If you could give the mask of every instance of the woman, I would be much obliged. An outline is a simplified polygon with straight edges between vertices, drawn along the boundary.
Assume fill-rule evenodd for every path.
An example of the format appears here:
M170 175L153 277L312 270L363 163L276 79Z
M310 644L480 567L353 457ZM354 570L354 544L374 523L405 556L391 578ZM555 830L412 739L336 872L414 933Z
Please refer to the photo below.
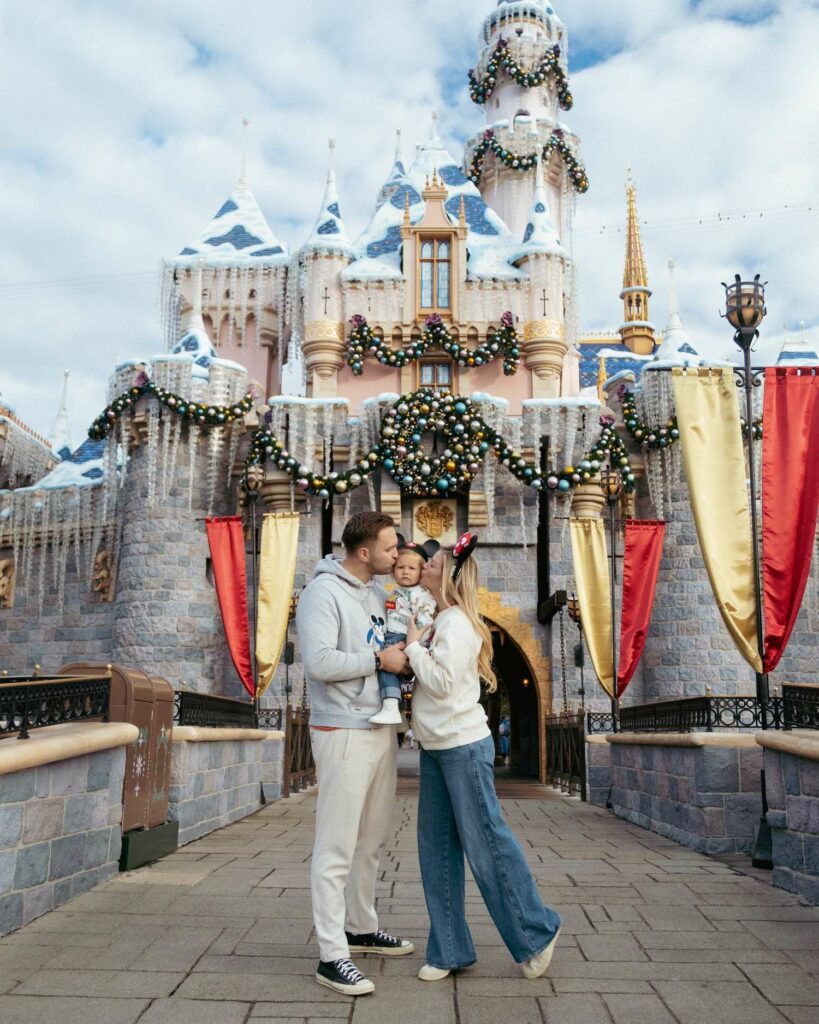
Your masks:
M429 638L410 621L405 652L417 679L412 702L413 727L422 752L418 830L421 873L431 925L425 963L418 975L424 981L439 980L476 962L476 953L465 917L465 856L500 935L526 978L537 978L549 967L562 922L558 914L544 906L520 847L503 816L493 785L494 744L479 700L481 678L492 692L497 685L491 665L492 645L490 632L480 617L478 602L478 570L471 554L478 539L466 533L452 552L442 549L425 566L421 582L434 596L438 610Z

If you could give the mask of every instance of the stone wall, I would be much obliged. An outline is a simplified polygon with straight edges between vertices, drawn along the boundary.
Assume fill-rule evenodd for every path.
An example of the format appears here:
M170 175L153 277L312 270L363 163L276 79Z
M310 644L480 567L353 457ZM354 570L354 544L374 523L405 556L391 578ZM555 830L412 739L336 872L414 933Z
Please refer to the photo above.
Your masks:
M766 776L766 790L769 807L767 818L772 830L773 856L773 883L819 904L819 760L768 748L764 752ZM819 745L819 734L814 740L814 745Z
M31 674L35 663L53 671L66 663L80 661L111 662L111 641L115 605L103 601L93 590L87 578L78 578L72 551L68 559L63 602L58 601L49 548L45 570L43 606L39 612L38 585L38 565L41 555L39 549L34 556L34 570L28 578L17 575L14 605L10 608L0 608L0 668L12 674ZM11 557L11 550L2 549L0 558Z
M174 730L172 754L169 819L178 821L180 846L252 813L261 806L262 776L272 772L276 756L274 752L263 752L263 748L282 747L281 742L268 740L261 736L253 738L214 738L213 733L249 734L250 730L222 730L182 727ZM262 771L265 760L271 766Z
M114 875L118 870L121 841L122 796L126 749L120 747L0 775L0 935L11 931ZM14 738L2 742L15 743Z
M588 802L601 806L606 806L609 800L612 783L611 760L611 745L606 741L605 736L592 736L587 738L586 747L587 795Z
M705 745L709 737L703 734L656 737L663 744L652 745L649 735L620 734L611 745L612 808L615 814L703 853L718 854L750 851L761 813L760 776L762 761L760 749L750 736L711 735L715 742L726 742L723 746ZM727 745L748 740L750 745Z

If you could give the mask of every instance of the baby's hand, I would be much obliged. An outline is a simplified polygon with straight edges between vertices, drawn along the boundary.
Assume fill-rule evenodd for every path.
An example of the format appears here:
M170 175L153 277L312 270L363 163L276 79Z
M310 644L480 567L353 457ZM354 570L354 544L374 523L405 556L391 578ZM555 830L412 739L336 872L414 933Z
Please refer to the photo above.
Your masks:
M419 626L417 620L413 618L409 620L407 631L407 645L409 645L420 640L426 631L426 629Z

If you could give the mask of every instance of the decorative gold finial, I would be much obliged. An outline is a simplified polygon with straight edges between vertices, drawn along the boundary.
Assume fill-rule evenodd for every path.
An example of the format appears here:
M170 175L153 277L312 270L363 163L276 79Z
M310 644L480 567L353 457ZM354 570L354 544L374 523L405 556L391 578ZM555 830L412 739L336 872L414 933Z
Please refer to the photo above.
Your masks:
M459 211L459 226L466 226L465 203L465 198L463 193L460 198Z
M33 674L34 678L35 678L39 677L41 669L41 665L37 662L34 666L34 670Z
M113 671L113 667L112 663L108 663L106 666L107 677L110 678L108 679L112 678Z

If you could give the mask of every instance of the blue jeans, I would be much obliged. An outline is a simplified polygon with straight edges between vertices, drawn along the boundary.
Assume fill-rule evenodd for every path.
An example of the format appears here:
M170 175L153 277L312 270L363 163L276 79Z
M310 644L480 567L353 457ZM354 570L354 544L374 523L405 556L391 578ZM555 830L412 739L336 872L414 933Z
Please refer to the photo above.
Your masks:
M379 688L382 699L391 698L401 699L402 695L400 679L398 675L384 670L379 670L377 674L378 678ZM406 641L406 634L400 634L392 632L387 632L385 636L385 646L389 646Z
M562 922L558 914L543 904L521 848L505 820L495 792L493 769L495 750L491 736L483 740L447 750L421 750L420 763L420 791L418 825L419 856L425 897L431 924L425 962L441 969L456 969L472 965L477 958L465 915L465 855L491 917L514 960L520 964L543 950L555 936Z

